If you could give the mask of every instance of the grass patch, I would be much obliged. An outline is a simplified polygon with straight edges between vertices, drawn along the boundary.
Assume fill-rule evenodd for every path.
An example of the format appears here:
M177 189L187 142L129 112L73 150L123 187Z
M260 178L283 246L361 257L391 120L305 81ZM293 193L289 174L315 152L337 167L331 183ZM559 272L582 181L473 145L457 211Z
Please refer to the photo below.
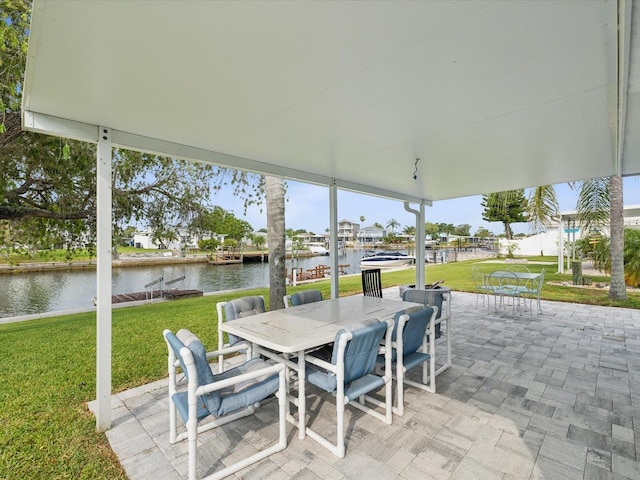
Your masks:
M125 474L111 450L105 435L95 433L95 419L85 404L95 398L96 328L95 313L83 313L10 324L0 325L0 363L3 367L0 399L0 478L95 479L126 479ZM114 391L120 391L166 377L166 347L162 338L163 329L188 328L196 332L211 349L217 344L217 319L215 302L236 298L241 294L224 294L113 310L113 343L112 383ZM590 304L640 308L640 293L631 293L625 302L610 302L606 291L545 285L542 294L543 299ZM467 261L426 267L427 283L445 278L445 285L455 290L473 292L474 288L470 273L471 264L481 264L486 273L503 267L498 264L485 264L478 261ZM383 287L414 283L414 269L382 273ZM557 275L555 265L534 264L540 257L533 257L527 267L536 272L546 267L548 281L570 280L570 274ZM342 296L361 292L361 279L359 275L341 277L340 292ZM317 287L326 299L330 297L330 284L328 279L311 284L288 288L288 293ZM264 289L242 291L242 295L264 294L268 303L268 291ZM596 281L607 281L607 277L589 277Z

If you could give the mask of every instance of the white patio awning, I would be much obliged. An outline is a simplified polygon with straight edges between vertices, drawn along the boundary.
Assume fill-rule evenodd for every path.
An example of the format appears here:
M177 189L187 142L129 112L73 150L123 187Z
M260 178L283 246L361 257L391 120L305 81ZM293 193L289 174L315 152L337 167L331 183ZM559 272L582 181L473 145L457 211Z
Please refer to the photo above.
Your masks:
M111 127L113 144L326 184L427 204L431 201L614 174L640 174L640 121L639 52L629 55L631 3L611 1L557 2L432 1L426 2L183 2L35 1L24 92L24 128L96 142L98 125Z

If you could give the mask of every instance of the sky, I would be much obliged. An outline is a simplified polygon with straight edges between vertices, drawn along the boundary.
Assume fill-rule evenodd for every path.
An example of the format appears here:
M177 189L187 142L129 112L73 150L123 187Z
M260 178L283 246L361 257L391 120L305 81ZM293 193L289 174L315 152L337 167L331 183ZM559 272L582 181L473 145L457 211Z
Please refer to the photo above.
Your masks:
M287 189L285 211L285 220L286 228L301 229L318 234L325 233L329 225L329 189L324 187L291 181L287 181ZM338 190L338 221L345 219L359 224L363 227L378 223L386 227L390 220L395 219L400 225L399 232L406 226L415 226L415 216L405 211L403 202ZM472 235L482 226L495 234L505 233L502 224L498 222L487 222L482 219L481 195L434 202L432 207L425 207L426 222L454 224L454 226L470 223ZM245 216L242 201L224 190L212 198L212 203L234 213L236 217L249 222L255 230L266 228L266 208L255 206L248 209ZM555 188L561 212L574 211L578 195L567 184L557 184ZM640 177L625 178L623 190L625 205L640 205ZM533 234L528 223L518 223L511 225L514 233ZM365 222L360 222L360 216L365 216ZM414 203L413 208L418 208Z

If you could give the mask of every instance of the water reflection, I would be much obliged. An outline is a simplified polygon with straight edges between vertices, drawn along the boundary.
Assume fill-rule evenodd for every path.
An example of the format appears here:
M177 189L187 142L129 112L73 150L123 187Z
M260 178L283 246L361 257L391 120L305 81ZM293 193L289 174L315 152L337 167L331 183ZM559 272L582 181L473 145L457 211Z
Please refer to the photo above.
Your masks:
M75 270L68 271L38 272L0 275L0 318L60 310L93 307L92 299L96 296L96 275L94 270L88 271ZM184 275L186 279L173 285L178 288L197 289L207 292L244 288L269 286L269 272L268 263L257 263L212 266L205 263L173 265L162 265L142 267L114 268L112 272L112 293L144 292L144 285L162 276L165 282ZM287 267L311 269L320 264L331 264L330 256L317 256L295 260L289 258L286 263ZM349 250L339 256L339 263L351 265L345 268L347 273L359 273L359 261L363 254L362 250Z

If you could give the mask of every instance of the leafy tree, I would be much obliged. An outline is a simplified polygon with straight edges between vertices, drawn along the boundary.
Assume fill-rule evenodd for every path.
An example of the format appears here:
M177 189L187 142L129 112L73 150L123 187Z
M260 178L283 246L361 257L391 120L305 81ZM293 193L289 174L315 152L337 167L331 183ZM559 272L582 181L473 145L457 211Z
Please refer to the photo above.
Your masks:
M493 236L494 236L494 234L484 227L479 227L477 231L475 232L474 236L481 238L487 238Z
M438 239L441 232L440 228L439 228L438 224L433 223L429 222L425 222L425 234L435 240Z
M30 23L31 0L1 0L0 6L0 147L4 147L21 134L20 113L22 85L26 61L28 42L28 35Z
M219 206L215 206L212 210L202 212L191 221L189 229L200 234L223 234L237 241L241 241L242 239L251 237L253 230L252 226L247 222L238 218L232 213Z
M455 228L453 224L439 223L437 224L439 232L439 233L443 233L454 234Z
M467 224L462 224L455 227L453 233L454 235L465 236L470 236L471 225Z
M31 0L2 0L0 27L0 105L1 109L0 144L0 221L10 221L13 232L20 232L22 242L34 245L39 238L51 243L53 236L62 235L65 245L81 246L85 243L94 243L96 212L96 145L21 131L20 120L20 104L26 56L31 6ZM118 232L131 221L139 221L144 218L157 229L178 226L200 209L209 197L210 189L209 185L214 169L210 166L114 148L112 156L114 231Z
M524 195L524 189L509 191L483 195L483 200L481 204L484 208L483 217L484 221L494 222L498 221L504 224L505 236L508 240L513 239L513 232L511 228L511 224L524 222L528 221L526 214L527 208L527 201Z

